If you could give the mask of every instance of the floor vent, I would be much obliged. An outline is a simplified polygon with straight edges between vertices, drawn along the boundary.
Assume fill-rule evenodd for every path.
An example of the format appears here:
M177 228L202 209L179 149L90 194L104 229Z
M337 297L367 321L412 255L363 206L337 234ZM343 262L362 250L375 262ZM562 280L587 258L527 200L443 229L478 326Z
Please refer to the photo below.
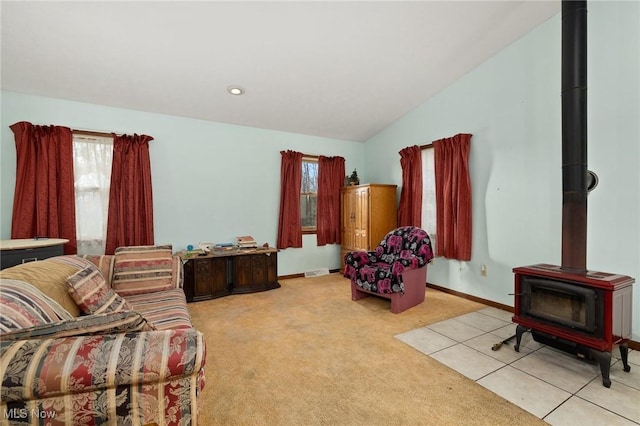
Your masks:
M314 277L326 275L330 274L328 268L319 268L321 269L317 269L306 271L304 272L304 276L307 277Z

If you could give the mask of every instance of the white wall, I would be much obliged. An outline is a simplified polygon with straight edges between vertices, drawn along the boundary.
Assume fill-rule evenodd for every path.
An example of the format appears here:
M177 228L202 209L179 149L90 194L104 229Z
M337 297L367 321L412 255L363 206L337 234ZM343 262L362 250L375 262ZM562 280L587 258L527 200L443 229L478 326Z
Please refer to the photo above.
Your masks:
M398 151L406 146L426 143L461 132L472 133L471 170L473 190L473 234L472 261L462 262L437 259L429 270L429 282L508 305L513 305L513 267L542 262L557 264L561 261L561 239L560 16L557 15L364 144L221 124L3 92L0 151L0 239L9 238L15 169L15 150L9 124L20 121L132 133L145 133L155 137L151 150L154 191L156 242L171 243L178 249L199 241L227 241L240 234L252 234L261 242L275 244L279 195L280 150L293 149L301 152L345 156L347 173L357 167L362 182L402 184ZM640 4L636 2L588 2L589 50L589 167L600 175L600 185L589 197L588 266L592 269L640 277L640 65ZM279 273L283 276L321 267L338 268L339 247L315 247L315 236L304 236L302 249L286 249L279 254ZM634 340L640 341L640 290L636 283L633 320ZM487 265L488 277L480 276L480 265Z
M471 261L465 263L437 258L427 273L429 282L458 291L513 306L513 267L539 263L559 264L561 260L561 216L562 212L561 157L561 20L558 14L386 129L366 143L365 159L372 180L401 184L401 169L398 162L389 162L404 146L424 144L462 132L472 133L471 168L473 207L473 241ZM638 166L640 162L640 4L636 2L588 2L588 167L600 176L600 185L589 195L588 244L588 269L640 277L640 174ZM636 284L633 313L634 340L640 340L640 284ZM479 267L487 264L488 277L481 276Z
M13 135L8 126L19 121L29 121L35 124L55 124L74 128L144 134L155 137L150 144L154 205L154 222L156 243L172 243L176 250L201 242L232 242L236 236L250 234L261 244L266 242L275 247L277 234L280 188L280 151L290 149L310 154L339 155L345 157L347 170L364 169L363 160L364 144L356 142L327 139L296 134L203 121L6 92L1 92L2 122L0 150L0 239L9 239L15 177L15 147ZM317 247L315 235L304 235L302 249L287 249L279 252L279 275L288 275L324 267L336 270L340 265L339 245Z

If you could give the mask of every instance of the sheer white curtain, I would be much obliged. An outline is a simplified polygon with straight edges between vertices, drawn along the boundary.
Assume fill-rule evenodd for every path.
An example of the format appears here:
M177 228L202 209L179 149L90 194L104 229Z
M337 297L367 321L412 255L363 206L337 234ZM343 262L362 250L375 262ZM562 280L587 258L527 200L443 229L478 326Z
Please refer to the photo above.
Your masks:
M435 182L435 173L434 156L435 150L431 147L422 149L422 171L423 181L422 214L422 227L430 236L432 248L435 255L437 234L436 217L437 210L436 207Z
M105 250L109 194L113 153L113 137L89 136L74 134L74 164L76 207L76 222L78 246L78 254L104 254Z

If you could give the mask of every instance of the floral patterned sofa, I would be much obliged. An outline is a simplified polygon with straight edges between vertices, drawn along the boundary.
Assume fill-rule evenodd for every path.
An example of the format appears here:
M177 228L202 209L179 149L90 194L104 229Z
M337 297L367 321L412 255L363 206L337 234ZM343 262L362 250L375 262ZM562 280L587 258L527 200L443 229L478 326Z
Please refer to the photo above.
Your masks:
M120 247L112 256L61 256L17 266L0 271L0 377L2 381L0 392L0 425L41 424L62 425L135 424L146 425L196 425L198 418L198 396L204 388L205 343L202 333L193 328L182 288L182 262L171 253L171 246Z
M430 239L427 232L417 227L408 226L398 228L388 233L374 251L369 252L359 251L345 253L345 265L344 276L351 279L352 300L356 301L373 294L390 300L392 313L400 313L423 302L425 297L425 289L427 265L434 256L431 245Z

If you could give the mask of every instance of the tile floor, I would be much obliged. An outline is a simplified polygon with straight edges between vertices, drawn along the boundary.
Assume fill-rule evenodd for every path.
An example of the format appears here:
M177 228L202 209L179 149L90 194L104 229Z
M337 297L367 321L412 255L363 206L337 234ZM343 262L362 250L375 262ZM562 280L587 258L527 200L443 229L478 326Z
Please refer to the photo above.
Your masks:
M614 349L610 374L612 384L610 388L603 387L598 364L579 359L575 356L535 342L529 332L523 335L519 353L513 349L515 339L494 352L491 347L514 334L516 326L511 320L511 313L492 307L488 307L478 311L396 335L398 339L453 369L552 425L640 425L640 351L629 350L630 373L624 372L618 349Z

